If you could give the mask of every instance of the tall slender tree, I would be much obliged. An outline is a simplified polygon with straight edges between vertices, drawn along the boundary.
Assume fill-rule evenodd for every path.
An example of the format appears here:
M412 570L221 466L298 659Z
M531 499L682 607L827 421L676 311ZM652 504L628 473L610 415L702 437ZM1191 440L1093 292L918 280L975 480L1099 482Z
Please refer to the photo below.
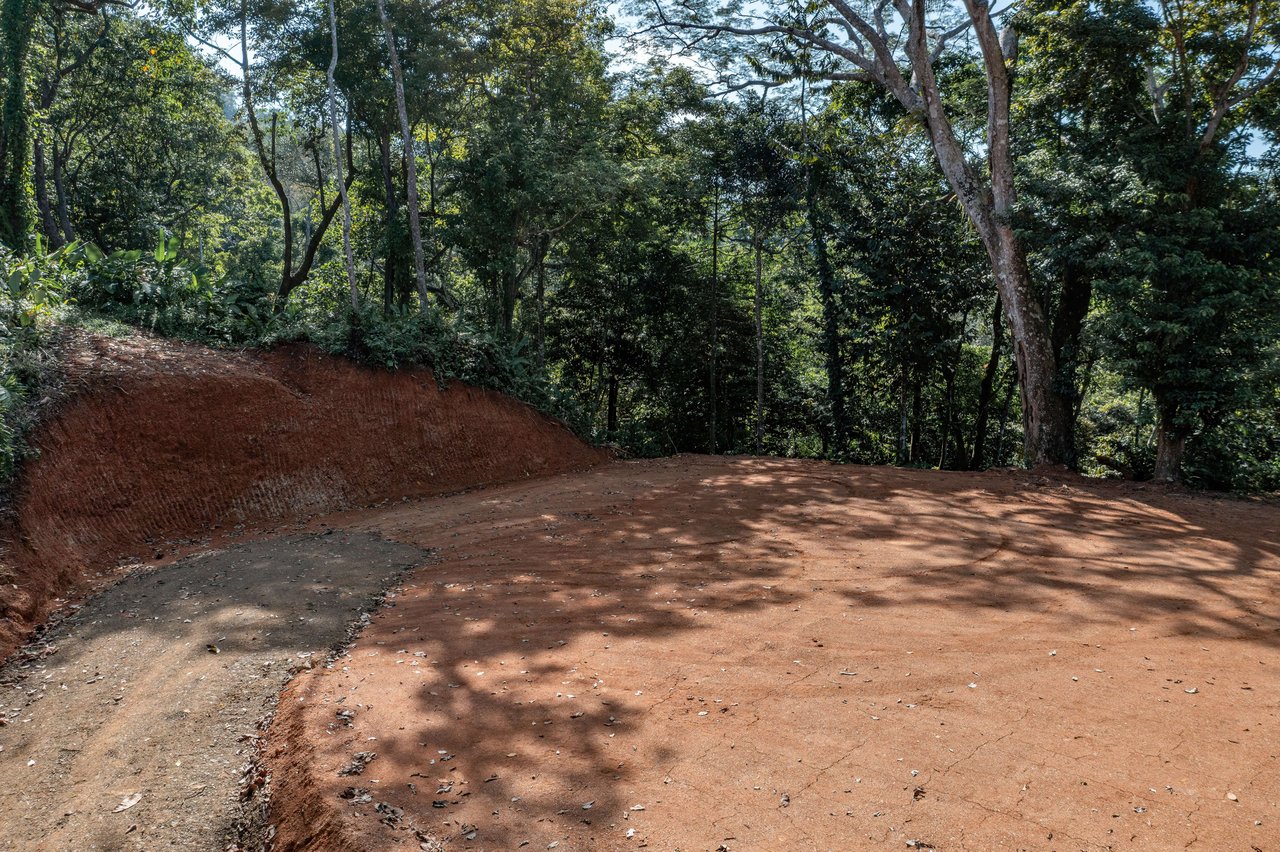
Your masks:
M343 170L342 134L339 125L335 76L339 55L338 28L335 0L328 0L328 8L331 38L331 56L327 71L328 105L335 170L343 213L342 232L344 257L349 289L350 302L353 311L359 312L359 293L351 241L352 227L352 212Z
M377 0L378 13L382 24L394 83L396 102L406 170L406 188L410 233L413 245L415 279L423 311L427 310L430 289L427 280L421 223L416 158L413 133L407 110L403 69L400 61L394 30L386 10L385 0Z

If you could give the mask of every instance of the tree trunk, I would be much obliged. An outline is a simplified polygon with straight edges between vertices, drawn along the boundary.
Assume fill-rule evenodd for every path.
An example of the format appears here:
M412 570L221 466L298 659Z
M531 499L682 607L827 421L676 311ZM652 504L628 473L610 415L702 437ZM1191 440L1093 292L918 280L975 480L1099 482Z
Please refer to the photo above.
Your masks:
M248 0L241 0L239 15L240 43L240 65L242 76L242 105L248 122L259 163L272 186L282 213L282 253L281 278L277 293L276 310L282 310L294 285L292 281L294 244L291 200L277 173L275 163L277 114L273 113L271 122L270 155L267 148L257 116L252 85L248 43Z
M984 184L969 162L946 113L932 65L922 2L914 2L908 49L917 86L895 85L890 88L902 103L922 117L941 170L985 246L1009 324L1022 394L1024 430L1024 461L1029 466L1070 461L1067 407L1056 387L1056 364L1044 310L1036 295L1023 248L1012 227L1011 216L1016 196L1009 132L1010 72L986 5L980 0L964 0L982 53L988 86L987 150L991 184Z
M764 352L762 306L763 301L762 264L762 241L758 232L754 235L755 267L754 310L756 355L756 406L754 430L754 455L762 455L764 407Z
M611 435L617 432L618 428L618 405L619 381L615 372L611 370L608 380L607 430Z
M427 311L429 290L426 277L424 252L422 240L417 182L416 155L413 148L413 138L407 110L402 66L399 60L393 29L385 8L385 0L377 0L377 8L384 31L394 83L397 110L404 149L407 170L406 189L410 232L414 250L414 271L422 310Z
M399 200L395 190L391 166L390 130L378 132L380 168L383 183L384 203L384 231L383 236L384 250L383 275L383 309L385 316L390 314L397 294L394 251L392 237L399 205Z
M27 63L39 0L4 0L0 10L0 76L5 82L4 98L0 108L0 242L19 250L30 228L26 199L28 159L31 142L31 116L27 106Z
M712 231L712 263L710 321L709 386L710 417L709 438L709 452L714 456L717 452L717 359L718 337L718 274L720 230L719 211L720 191L717 183L714 197Z
M304 248L303 256L296 269L285 268L277 308L282 309L290 293L307 279L313 266L324 236L336 215L341 204L341 197L335 197L332 202L322 208L320 221L316 223L314 231L308 239ZM347 172L343 184L348 190L353 179L352 158L352 135L350 126L347 127L345 151L347 166ZM292 227L286 229L286 234L292 234ZM287 257L292 257L291 252L286 252ZM273 117L273 140L275 134Z
M1023 411L1024 441L1024 463L1030 466L1070 462L1073 456L1069 432L1069 409L1057 386L1057 370L1044 313L1035 295L1023 251L1010 226L1001 223L997 228L996 274L1014 344L1014 359L1017 366Z
M49 189L48 171L44 146L39 134L36 134L32 144L33 150L33 182L34 192L41 230L53 250L63 246L63 235L55 220Z
M1156 432L1157 440L1155 465L1153 477L1156 481L1174 483L1181 481L1183 460L1189 431L1173 424L1171 414L1165 410L1160 410Z
M823 339L827 380L828 399L831 409L834 448L837 454L845 450L848 428L845 400L843 365L841 357L838 307L836 295L836 284L829 260L825 235L817 207L816 191L811 180L806 195L806 213L811 234L823 317Z
M254 149L260 165L272 186L282 213L282 264L280 284L277 292L276 311L283 310L291 292L307 278L313 265L323 237L339 208L342 199L336 197L331 204L323 205L321 220L307 242L301 262L295 270L294 259L292 207L288 192L276 169L276 150L278 113L272 112L270 148L266 144L257 116L253 93L248 43L248 1L241 0L239 12L240 46L239 64L242 72L242 105L247 117ZM343 184L349 188L352 178L351 130L348 126L346 149L348 170Z
M352 223L351 209L343 172L342 138L339 127L338 120L335 76L339 53L335 0L328 0L328 9L331 33L331 56L327 71L328 106L336 175L343 215L342 230L344 257L349 286L349 293L352 311L359 313L359 292L351 243Z
M985 368L978 399L974 437L974 447L970 468L975 471L985 469L985 448L990 408L995 389L995 381L998 373L1001 349L1003 341L1002 316L1003 311L1001 298L997 293L992 313L992 344L990 356Z

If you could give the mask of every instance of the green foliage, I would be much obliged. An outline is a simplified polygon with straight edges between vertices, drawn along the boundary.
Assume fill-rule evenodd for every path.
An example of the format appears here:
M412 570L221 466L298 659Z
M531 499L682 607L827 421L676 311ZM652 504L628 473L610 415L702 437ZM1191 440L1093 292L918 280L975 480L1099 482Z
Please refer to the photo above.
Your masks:
M510 3L388 1L404 73L411 138L402 140L385 43L373 0L337 0L339 120L351 136L350 188L359 308L352 312L334 209L337 190L327 109L328 17L322 6L261 0L155 4L149 13L76 14L40 0L0 0L7 15L0 45L5 139L17 139L24 156L0 155L0 171L17 189L0 205L14 223L35 212L39 242L18 230L4 258L7 412L24 410L60 319L110 334L129 328L221 346L264 346L300 340L384 369L428 364L440 376L507 391L567 420L581 435L639 454L754 451L758 377L764 453L946 468L1019 462L1020 394L984 251L937 166L919 118L872 84L814 80L842 66L782 38L702 41L716 73L790 77L785 86L722 97L692 67L655 58L638 66L607 54L615 31L600 4L586 0L520 0ZM1171 432L1187 437L1185 476L1200 486L1255 491L1277 486L1275 339L1280 330L1280 283L1275 266L1280 87L1261 85L1280 36L1272 4L1265 3L1248 52L1243 7L1203 0L1157 8L1140 0L1029 0L1008 17L1021 36L1012 114L1018 204L1011 216L1052 330L1058 392L1073 407L1080 469L1098 475L1152 476L1158 444ZM985 160L986 77L971 46L956 38L936 63L948 114L974 165ZM416 160L427 282L450 295L419 304L408 220L407 156ZM1242 55L1245 69L1211 134L1216 99ZM20 414L5 414L6 465L20 456ZM810 4L784 3L769 11L799 24L821 14ZM204 55L186 33L227 48L227 58ZM256 104L257 135L247 127L246 82ZM716 11L696 0L681 7L694 16ZM242 23L250 66L238 69Z
M191 268L180 260L176 238L161 233L152 251L122 250L104 256L99 252L75 294L76 302L84 308L166 336L196 338L217 335L219 331L233 330L227 342L237 340L247 329L238 329L236 320L244 320L243 316L228 316L241 307L235 299L236 289L220 287L202 267Z
M39 237L33 240L31 253L22 258L0 245L0 484L9 482L27 453L24 437L35 421L34 403L40 389L55 369L53 330L85 276L86 253L83 247L74 245L47 252Z

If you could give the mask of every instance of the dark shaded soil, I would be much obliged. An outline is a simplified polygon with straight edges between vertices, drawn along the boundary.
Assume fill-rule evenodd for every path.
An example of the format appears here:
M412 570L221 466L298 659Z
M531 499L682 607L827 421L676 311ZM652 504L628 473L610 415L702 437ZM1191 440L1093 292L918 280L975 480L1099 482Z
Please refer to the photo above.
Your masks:
M294 673L324 661L330 649L344 645L353 626L403 570L425 564L428 554L418 547L387 542L373 534L336 532L268 540L187 559L153 573L131 577L86 603L0 671L0 777L0 848L42 850L224 850L242 826L241 779L281 688Z

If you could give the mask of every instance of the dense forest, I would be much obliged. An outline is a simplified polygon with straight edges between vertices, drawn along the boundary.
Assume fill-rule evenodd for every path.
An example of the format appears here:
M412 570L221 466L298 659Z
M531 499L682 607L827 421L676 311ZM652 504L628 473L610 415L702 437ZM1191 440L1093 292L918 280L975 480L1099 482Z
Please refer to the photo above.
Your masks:
M119 333L131 328L228 347L304 339L383 367L427 362L441 374L503 388L557 415L586 436L636 454L752 453L955 469L1052 462L1088 473L1246 491L1280 490L1280 291L1276 255L1280 226L1280 4L1269 0L1020 0L1014 4L832 1L724 4L669 0L624 6L579 0L209 0L125 4L108 0L0 0L0 205L5 467L22 458L22 434L65 327Z

